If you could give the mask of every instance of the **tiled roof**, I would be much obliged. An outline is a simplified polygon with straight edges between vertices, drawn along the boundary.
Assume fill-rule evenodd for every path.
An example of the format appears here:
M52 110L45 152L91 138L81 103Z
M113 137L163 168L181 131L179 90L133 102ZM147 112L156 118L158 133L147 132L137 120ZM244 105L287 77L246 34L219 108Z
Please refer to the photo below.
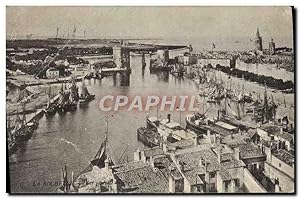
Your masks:
M232 178L230 174L227 170L223 169L221 169L219 173L221 178L223 178L221 179L225 181L226 180L231 180Z
M293 135L287 132L283 132L278 134L277 135L277 136L282 138L288 141L292 141L293 139Z
M183 148L188 147L194 145L194 141L190 139L183 139L181 140L176 142L170 143L168 143L169 146L179 148Z
M275 125L266 124L264 125L263 125L260 127L259 128L269 133L272 133L273 134L277 132L280 132L280 127Z
M264 126L259 127L263 130L269 133L282 138L288 141L294 140L293 139L293 135L287 132L283 131L282 133L281 128L281 127L274 125L262 125Z
M142 167L141 167L130 170L120 172L116 172L115 174L118 180L121 181L121 188L123 192L149 193L159 193L168 192L168 181L159 170L154 170L149 164L145 163L144 162Z
M144 150L145 156L148 157L153 157L155 156L164 154L164 153L161 147L154 147L156 148L152 148Z
M205 173L205 169L204 165L202 166L198 163L201 163L199 161L202 157L203 163L203 165L206 160L207 166L207 171L211 172L219 170L219 164L217 158L217 156L209 149L204 149L204 150L188 153L181 154L176 156L176 157L178 161L183 163L184 165L184 170L182 171L186 177L187 177L191 184L195 184L197 175L203 174Z
M259 157L263 157L266 156L261 150L259 146L258 146L253 143L248 143L244 145L240 145L239 150L240 148L240 155L242 159L247 158Z
M286 163L287 164L291 166L294 164L295 158L294 160L294 155L285 150L281 149L277 151L272 154L274 155L279 159Z
M257 133L257 130L255 129L249 129L246 134L251 138Z
M182 176L180 172L179 172L177 168L169 157L166 156L164 157L155 158L154 160L154 163L155 167L159 169L167 179L171 176L172 176L176 179L178 179L182 178Z
M225 153L227 154L222 154L221 157L221 163L220 165L222 169L236 168L245 166L245 165L242 160L237 160L234 156L234 154L230 153Z

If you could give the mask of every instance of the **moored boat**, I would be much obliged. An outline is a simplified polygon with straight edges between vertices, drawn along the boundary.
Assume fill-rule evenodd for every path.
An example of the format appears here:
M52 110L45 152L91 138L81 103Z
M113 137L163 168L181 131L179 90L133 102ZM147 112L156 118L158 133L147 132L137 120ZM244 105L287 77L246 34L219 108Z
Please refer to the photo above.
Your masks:
M137 137L138 141L140 141L145 145L152 148L152 147L159 146L161 141L160 136L157 132L157 129L153 128L141 127L137 129Z
M191 114L187 115L185 119L186 123L186 128L192 130L196 132L194 133L201 134L206 134L207 130L205 127L207 124L206 116L204 114L196 113L195 114Z

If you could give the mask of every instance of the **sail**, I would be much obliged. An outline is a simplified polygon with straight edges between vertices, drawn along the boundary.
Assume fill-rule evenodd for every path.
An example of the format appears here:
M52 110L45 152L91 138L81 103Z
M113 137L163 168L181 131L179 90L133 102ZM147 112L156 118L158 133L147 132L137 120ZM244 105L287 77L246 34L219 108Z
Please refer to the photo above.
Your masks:
M91 162L91 165L94 166L98 166L99 168L103 168L104 166L104 162L107 158L107 150L106 152L107 146L106 148L107 142L107 138L105 135L105 138L96 154L94 158Z

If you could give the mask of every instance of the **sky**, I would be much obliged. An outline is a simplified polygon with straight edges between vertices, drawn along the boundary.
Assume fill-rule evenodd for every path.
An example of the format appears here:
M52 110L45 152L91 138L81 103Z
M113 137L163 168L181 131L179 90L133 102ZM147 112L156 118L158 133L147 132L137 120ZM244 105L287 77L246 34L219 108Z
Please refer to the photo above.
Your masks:
M270 40L271 36L275 40L290 44L293 43L292 20L292 12L290 7L8 7L6 9L6 32L7 38L24 38L26 34L34 33L33 37L40 38L55 37L57 26L59 29L59 37L68 32L72 33L73 28L77 27L76 37L82 37L85 29L87 38L155 38L187 40L199 39L212 41L213 39L224 40L234 39L234 40L254 38L258 26L262 36Z

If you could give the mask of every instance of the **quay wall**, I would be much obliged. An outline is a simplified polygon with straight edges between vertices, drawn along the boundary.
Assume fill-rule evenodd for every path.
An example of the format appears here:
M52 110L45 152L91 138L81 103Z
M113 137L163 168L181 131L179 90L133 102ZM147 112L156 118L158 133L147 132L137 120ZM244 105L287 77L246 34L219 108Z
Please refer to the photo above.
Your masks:
M292 72L287 71L284 69L280 69L276 67L276 64L248 64L243 62L239 60L236 60L236 68L240 70L245 71L251 72L255 74L267 76L272 76L272 77L277 79L281 79L284 81L290 81L294 82L294 73Z
M213 66L211 67L216 67L217 64L222 65L220 66L230 67L230 59L204 59L200 58L202 59L197 59L197 64L201 64L202 66L206 66L206 65L210 64Z

